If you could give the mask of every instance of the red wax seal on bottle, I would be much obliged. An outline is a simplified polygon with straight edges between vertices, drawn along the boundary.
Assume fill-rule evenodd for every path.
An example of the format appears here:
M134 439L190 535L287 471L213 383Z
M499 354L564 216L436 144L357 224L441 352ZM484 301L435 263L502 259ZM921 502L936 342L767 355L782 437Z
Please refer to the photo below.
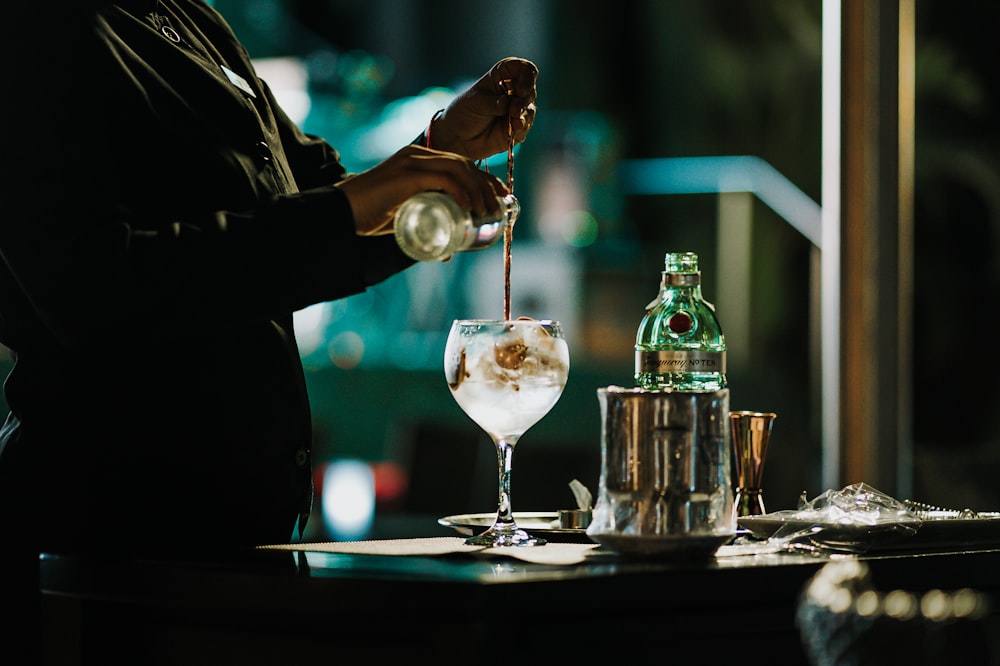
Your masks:
M691 329L692 321L689 315L684 312L678 312L671 316L668 321L668 325L671 331L678 334L682 334L687 332Z

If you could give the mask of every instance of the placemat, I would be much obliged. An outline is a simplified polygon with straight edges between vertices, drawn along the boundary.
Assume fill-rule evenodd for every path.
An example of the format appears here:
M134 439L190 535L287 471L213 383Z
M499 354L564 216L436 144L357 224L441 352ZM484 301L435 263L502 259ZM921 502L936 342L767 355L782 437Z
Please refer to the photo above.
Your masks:
M427 537L418 538L331 542L308 542L257 546L263 550L286 550L348 554L400 556L439 556L457 554L465 554L478 557L509 557L532 563L558 565L570 565L582 563L597 548L598 544L559 543L551 542L539 547L485 547L465 544L463 537Z

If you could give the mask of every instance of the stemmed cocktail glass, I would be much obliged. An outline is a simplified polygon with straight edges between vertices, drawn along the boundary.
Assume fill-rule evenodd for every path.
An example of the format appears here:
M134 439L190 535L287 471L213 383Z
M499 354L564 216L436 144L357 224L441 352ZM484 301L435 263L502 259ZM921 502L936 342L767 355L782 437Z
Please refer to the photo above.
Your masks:
M512 512L510 488L513 449L524 432L547 414L560 398L568 378L569 352L559 322L551 320L474 320L454 320L449 333L444 356L445 375L453 396L464 412L490 436L497 449L499 473L499 494L497 516L489 529L466 540L468 544L488 546L532 546L546 544L544 539L534 537L517 526Z

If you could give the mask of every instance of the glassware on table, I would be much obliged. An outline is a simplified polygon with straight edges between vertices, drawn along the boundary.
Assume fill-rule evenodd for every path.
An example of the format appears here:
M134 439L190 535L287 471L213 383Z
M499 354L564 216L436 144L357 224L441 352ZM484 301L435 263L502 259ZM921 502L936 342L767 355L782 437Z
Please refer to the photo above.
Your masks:
M734 502L734 517L755 516L766 513L763 500L762 481L762 474L773 423L777 416L774 412L734 411L730 413L731 434L736 478L736 488Z
M448 335L444 357L444 371L452 395L463 411L489 435L496 447L498 456L499 488L497 516L489 529L466 540L468 544L490 546L533 546L546 544L544 539L534 537L516 524L511 505L511 475L513 450L523 433L545 416L558 401L567 382L569 367L568 347L559 322L551 320L495 320L472 319L454 321Z
M732 535L737 525L733 517L733 484L729 430L729 388L716 391L674 391L612 386L597 388L601 419L601 471L597 501L593 514L591 535L618 535L652 537Z

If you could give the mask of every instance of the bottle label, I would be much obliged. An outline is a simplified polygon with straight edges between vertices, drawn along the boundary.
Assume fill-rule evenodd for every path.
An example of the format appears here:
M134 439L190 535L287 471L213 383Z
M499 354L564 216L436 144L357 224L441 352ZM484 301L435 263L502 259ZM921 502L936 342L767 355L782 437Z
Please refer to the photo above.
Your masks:
M636 372L641 373L683 373L693 372L706 373L725 373L725 352L709 351L661 350L657 351L636 351Z

